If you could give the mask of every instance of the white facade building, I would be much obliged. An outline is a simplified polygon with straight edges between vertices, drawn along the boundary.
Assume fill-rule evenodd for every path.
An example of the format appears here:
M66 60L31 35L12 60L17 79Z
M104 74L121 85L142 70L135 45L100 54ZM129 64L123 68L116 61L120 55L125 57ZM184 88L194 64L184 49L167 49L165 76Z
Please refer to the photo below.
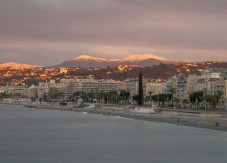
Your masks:
M67 97L74 94L72 93L79 92L108 92L112 91L117 90L117 86L118 82L111 80L102 80L84 79L77 79L72 81L68 84L68 85L63 88L63 91L66 97Z
M146 83L147 90L146 88L146 96L151 95L149 94L153 95L156 95L164 93L166 93L167 89L167 85L166 81L154 80L152 80Z

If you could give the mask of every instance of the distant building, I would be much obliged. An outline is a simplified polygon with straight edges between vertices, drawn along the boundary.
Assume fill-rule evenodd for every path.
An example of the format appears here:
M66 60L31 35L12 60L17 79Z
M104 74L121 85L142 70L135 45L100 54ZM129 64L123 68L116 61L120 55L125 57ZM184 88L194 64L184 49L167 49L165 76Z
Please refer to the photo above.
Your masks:
M227 68L211 68L207 67L207 69L206 67L202 74L202 78L207 79L213 78L217 78L219 79L223 78L223 79L227 77Z
M38 86L31 85L33 86L29 87L28 92L28 97L31 98L38 98Z
M215 87L216 92L220 91L222 94L220 101L220 107L223 108L227 109L227 80L219 80L221 81L217 81L215 86L216 88Z
M127 90L127 86L125 81L122 81L117 83L117 88L115 88L119 91L123 90Z
M67 97L71 95L76 92L108 92L112 91L117 90L117 86L118 82L111 80L102 80L84 79L78 79L71 81L68 85L63 88L64 95Z
M174 76L168 79L167 82L167 92L171 93L170 92L171 88L172 89L174 90L173 97L178 99L180 102L180 106L182 106L185 99L189 99L189 95L187 91L187 83L188 77L182 74L178 76Z
M4 92L7 94L11 95L15 97L28 97L28 88L24 86L5 86L4 88Z
M197 81L202 78L201 77L201 76L196 75L192 74L191 74L187 77L187 81L185 91L185 95L187 99L189 99L189 95L194 92L196 91L196 90L195 86Z
M131 96L136 95L138 95L139 84L139 80L137 79L129 79L131 80L126 80L125 82L126 90L129 91ZM143 89L144 95L145 97L145 93L147 92L147 80L143 79Z
M227 74L227 69L225 68L209 68L207 67L201 75L201 78L196 81L198 82L195 82L195 91L202 91L206 90L206 93L211 94L216 94L216 84L217 82L226 80Z
M166 93L167 89L167 85L166 81L158 80L151 80L147 82L146 85L146 96L148 96L151 92L151 95L156 95L164 93Z
M38 91L38 97L41 98L42 98L44 94L48 94L49 90L49 84L46 82L47 83L39 82Z

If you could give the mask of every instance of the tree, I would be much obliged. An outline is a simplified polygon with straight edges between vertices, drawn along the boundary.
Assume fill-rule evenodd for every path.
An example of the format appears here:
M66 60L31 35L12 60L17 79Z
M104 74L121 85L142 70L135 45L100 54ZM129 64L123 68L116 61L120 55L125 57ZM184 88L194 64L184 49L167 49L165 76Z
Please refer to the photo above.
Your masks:
M196 109L198 109L199 102L200 103L204 101L204 92L202 91L195 91L197 92L193 92L192 95L191 93L189 97L192 104L196 104Z
M108 100L109 102L109 97L110 97L109 93L105 92L100 92L98 97L99 97L100 100L102 100L102 102L107 103Z
M138 103L139 97L139 95L134 95L133 94L132 99Z
M1 94L0 92L0 99L7 98L9 97L7 93L6 92L2 92Z
M66 101L71 102L75 102L75 100L73 96L74 95L70 95L69 97L68 95L68 100Z
M47 102L48 98L47 93L45 92L42 97L42 101Z
M151 103L153 91L149 91L148 93L149 97L148 95L150 104L151 106L152 101Z
M150 96L146 96L144 99L144 100L147 104L148 101L149 103L151 99Z
M120 91L120 95L119 95L122 100L123 98L123 100L125 103L128 102L130 96L130 92L125 90L121 90L123 91Z
M152 98L153 101L155 102L159 102L159 95L153 95Z
M159 104L161 101L162 105L164 105L167 100L168 102L169 97L170 99L170 94L165 94L163 93L158 95L159 99Z
M171 105L173 106L173 98L176 92L176 88L171 88L167 91L170 92L171 96L171 102L172 104Z
M217 92L217 96L219 101L219 109L221 109L222 105L222 101L224 93L222 90L218 90Z
M95 92L93 91L88 93L87 92L88 100L89 102L93 102L93 99L95 99Z
M204 99L205 105L205 109L207 109L207 88L205 88L203 89L204 95Z
M207 102L212 106L212 110L215 110L216 109L216 105L219 103L219 99L217 95L207 95Z
M175 97L173 97L173 102L176 104L173 106L178 107L179 102L180 102L179 98Z
M110 103L114 103L114 104L119 102L119 96L117 91L112 91L110 92L109 93L109 101Z
M77 91L79 92L74 92L73 94L74 102L76 98L77 101L80 97L81 98L85 101L88 101L89 99L88 93L81 91Z

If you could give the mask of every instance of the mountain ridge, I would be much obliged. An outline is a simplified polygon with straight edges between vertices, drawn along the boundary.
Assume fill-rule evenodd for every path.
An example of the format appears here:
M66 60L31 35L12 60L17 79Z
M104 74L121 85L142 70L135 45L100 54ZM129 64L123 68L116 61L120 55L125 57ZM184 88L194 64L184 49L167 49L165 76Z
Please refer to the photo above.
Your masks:
M13 69L29 69L37 67L41 67L40 66L28 64L19 63L13 62L6 62L8 63L4 63L0 64L0 69L10 68Z
M108 59L90 56L91 55L81 55L77 57L71 59L61 63L61 64L54 66L55 67L74 67L93 68L91 67L104 68L110 66L116 66L124 64L134 65L143 66L143 67L156 65L161 63L165 63L166 64L175 62L177 62L166 58L160 57L153 54L141 54L139 55L132 55L119 59Z
M91 56L91 55L84 54L75 57L69 60L63 62L57 65L51 66L40 66L28 64L19 63L13 62L9 62L1 64L0 65L0 69L8 68L15 69L30 69L36 67L63 67L70 68L74 67L89 68L100 68L113 67L121 65L135 65L143 67L146 67L160 64L161 63L167 64L171 63L175 63L178 61L175 61L162 57L152 54L147 54L131 55L118 59L109 59L98 57Z

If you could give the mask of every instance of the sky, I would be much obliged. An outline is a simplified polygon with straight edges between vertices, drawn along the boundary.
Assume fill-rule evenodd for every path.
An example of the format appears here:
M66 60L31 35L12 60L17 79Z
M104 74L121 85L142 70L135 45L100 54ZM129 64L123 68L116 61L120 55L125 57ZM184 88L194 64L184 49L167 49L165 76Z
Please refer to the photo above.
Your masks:
M55 65L80 55L84 54L111 59L121 58L135 54L153 54L170 59L185 61L227 61L227 0L124 0L0 0L0 63L15 61L15 62L39 65L44 66Z

